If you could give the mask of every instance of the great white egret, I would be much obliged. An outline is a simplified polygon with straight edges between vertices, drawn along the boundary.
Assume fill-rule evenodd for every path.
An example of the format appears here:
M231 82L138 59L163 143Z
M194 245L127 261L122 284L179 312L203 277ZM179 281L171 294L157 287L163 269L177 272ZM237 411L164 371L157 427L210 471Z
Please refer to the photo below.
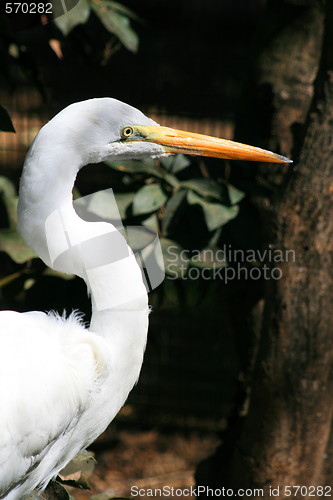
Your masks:
M69 461L96 439L105 429L120 409L138 378L142 363L148 327L148 300L140 269L130 248L114 226L105 222L86 222L77 215L72 204L72 189L78 170L86 164L110 160L161 156L175 153L271 162L289 162L286 158L261 149L224 140L159 126L135 108L111 98L99 98L73 104L64 109L40 130L27 155L21 180L18 210L18 228L25 241L50 267L82 277L87 283L92 300L92 319L88 330L82 323L79 316L73 313L66 319L53 313L1 311L0 317L0 499L17 500L36 488L43 489ZM112 246L109 261L101 258L106 234L125 252L117 259L112 258Z

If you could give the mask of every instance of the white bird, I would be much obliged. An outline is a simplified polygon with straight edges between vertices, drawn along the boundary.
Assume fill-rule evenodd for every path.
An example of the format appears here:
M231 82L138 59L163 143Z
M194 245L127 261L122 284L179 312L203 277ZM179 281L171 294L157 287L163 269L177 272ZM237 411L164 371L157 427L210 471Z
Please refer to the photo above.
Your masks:
M18 212L18 228L26 243L50 266L61 271L78 275L86 281L92 300L92 317L90 327L86 328L73 312L67 319L53 313L1 311L0 317L0 499L18 500L36 488L43 490L51 479L74 457L96 439L106 428L122 406L139 375L146 343L148 323L148 300L140 269L127 243L113 225L105 222L86 222L77 215L72 204L72 190L78 170L86 164L110 160L161 156L178 152L196 155L278 162L289 162L285 158L260 149L206 136L161 127L133 107L111 98L99 98L73 104L63 110L41 129L28 152L21 179Z

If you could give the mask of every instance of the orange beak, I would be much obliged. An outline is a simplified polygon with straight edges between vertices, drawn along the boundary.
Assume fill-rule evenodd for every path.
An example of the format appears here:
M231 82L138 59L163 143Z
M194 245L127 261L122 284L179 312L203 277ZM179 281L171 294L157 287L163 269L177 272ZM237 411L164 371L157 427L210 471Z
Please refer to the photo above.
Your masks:
M254 161L282 163L291 163L292 161L287 158L266 150L259 148L232 141L190 132L159 126L133 126L137 140L153 142L161 145L167 153L179 153L229 159L234 159Z

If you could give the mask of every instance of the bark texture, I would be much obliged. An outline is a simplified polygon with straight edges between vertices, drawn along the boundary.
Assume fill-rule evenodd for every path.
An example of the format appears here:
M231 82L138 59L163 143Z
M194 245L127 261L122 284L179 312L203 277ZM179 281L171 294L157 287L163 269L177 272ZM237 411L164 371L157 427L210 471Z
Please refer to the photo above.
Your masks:
M333 463L329 445L332 429L333 403L333 328L332 323L333 301L333 105L333 6L328 2L309 2L301 14L293 23L294 31L290 34L294 44L289 47L289 38L284 31L272 42L272 46L262 57L260 62L262 69L260 81L271 84L275 112L272 119L272 130L284 155L297 151L298 146L292 133L294 124L304 122L313 95L313 99L298 162L286 175L280 177L274 172L270 181L278 188L269 208L269 236L279 250L293 250L280 266L283 275L281 280L267 282L262 330L249 411L233 456L230 474L234 487L262 487L282 485L332 485ZM325 13L325 33L316 85L312 85L315 75L320 44L320 33ZM290 66L294 60L299 74L294 87L291 77ZM278 498L288 498L283 494Z

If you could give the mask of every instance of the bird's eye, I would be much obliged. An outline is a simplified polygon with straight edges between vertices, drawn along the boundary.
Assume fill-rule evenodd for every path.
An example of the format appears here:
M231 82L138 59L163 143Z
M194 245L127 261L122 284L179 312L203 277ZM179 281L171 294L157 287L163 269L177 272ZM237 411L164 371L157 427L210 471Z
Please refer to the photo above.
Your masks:
M132 136L134 132L134 131L133 127L129 126L127 126L123 128L121 132L121 137L124 139L126 139Z

